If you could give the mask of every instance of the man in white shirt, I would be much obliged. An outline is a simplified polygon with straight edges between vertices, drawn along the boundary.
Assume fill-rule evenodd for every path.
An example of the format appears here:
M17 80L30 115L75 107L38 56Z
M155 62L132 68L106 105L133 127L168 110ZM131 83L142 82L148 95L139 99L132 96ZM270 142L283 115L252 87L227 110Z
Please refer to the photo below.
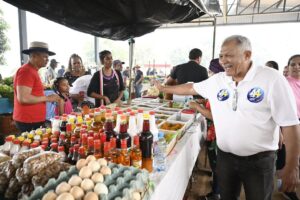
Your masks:
M57 73L55 72L55 68L57 68L57 66L58 62L54 59L51 59L50 61L50 65L47 69L45 79L46 77L46 82L47 84L51 84L53 81L53 80L57 78Z
M273 70L266 67L259 67L254 65L251 59L252 52L250 41L244 36L235 35L225 39L222 45L219 57L220 63L226 71L219 73L204 81L193 84L186 84L175 86L163 86L158 82L155 83L159 90L166 93L173 93L181 95L194 95L198 94L209 99L215 126L218 147L217 170L218 174L222 200L237 200L239 196L242 184L243 184L247 200L272 200L275 153L278 147L279 135L275 130L277 125L281 127L286 143L287 152L286 163L281 176L283 191L294 191L299 181L300 130L295 100L291 90L285 78Z

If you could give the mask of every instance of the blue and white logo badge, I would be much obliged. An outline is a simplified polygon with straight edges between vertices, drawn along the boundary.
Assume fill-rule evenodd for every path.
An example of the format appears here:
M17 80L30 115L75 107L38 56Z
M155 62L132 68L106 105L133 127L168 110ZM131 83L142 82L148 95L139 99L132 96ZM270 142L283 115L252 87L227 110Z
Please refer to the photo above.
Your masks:
M253 103L257 103L262 101L264 97L264 92L261 88L257 87L253 88L248 92L247 97L248 100Z
M226 89L222 89L218 92L217 97L217 99L220 101L224 101L228 99L229 97L229 91Z

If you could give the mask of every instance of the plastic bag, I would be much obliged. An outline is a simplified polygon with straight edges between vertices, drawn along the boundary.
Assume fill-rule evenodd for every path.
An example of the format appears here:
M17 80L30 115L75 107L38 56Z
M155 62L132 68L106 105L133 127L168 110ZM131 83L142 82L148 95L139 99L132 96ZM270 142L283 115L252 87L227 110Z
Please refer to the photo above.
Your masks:
M43 150L39 147L37 148L36 148L28 150L21 152L18 153L13 156L12 160L12 164L13 164L15 168L19 168L22 167L23 164L26 159L35 155L41 152Z
M39 173L40 173L40 171L52 164L56 161L58 161L63 157L59 154L54 152L43 152L36 155L26 159L23 165L24 171L25 174L33 176Z

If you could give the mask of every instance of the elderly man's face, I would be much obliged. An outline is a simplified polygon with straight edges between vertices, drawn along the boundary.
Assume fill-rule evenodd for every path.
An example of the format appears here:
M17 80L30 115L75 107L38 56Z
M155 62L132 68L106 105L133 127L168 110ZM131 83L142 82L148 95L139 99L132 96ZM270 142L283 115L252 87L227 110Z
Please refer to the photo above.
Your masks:
M35 62L37 66L41 68L46 66L48 62L49 58L48 60L49 55L47 53L41 52L34 52L36 53L32 53L32 59L34 60L34 64Z
M219 57L219 61L228 76L233 76L233 77L237 76L245 69L245 65L249 63L251 55L251 51L244 51L237 45L236 41L230 41L222 45Z

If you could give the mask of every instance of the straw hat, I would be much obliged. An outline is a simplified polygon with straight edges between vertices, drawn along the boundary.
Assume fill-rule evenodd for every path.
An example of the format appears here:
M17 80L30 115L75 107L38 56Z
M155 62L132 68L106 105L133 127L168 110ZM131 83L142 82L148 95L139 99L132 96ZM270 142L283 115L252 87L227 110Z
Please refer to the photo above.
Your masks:
M55 53L51 51L48 50L49 48L47 43L35 41L33 42L31 42L29 46L29 49L23 50L22 53L29 55L30 53L35 52L43 52L48 53L49 56L51 56L55 55Z

